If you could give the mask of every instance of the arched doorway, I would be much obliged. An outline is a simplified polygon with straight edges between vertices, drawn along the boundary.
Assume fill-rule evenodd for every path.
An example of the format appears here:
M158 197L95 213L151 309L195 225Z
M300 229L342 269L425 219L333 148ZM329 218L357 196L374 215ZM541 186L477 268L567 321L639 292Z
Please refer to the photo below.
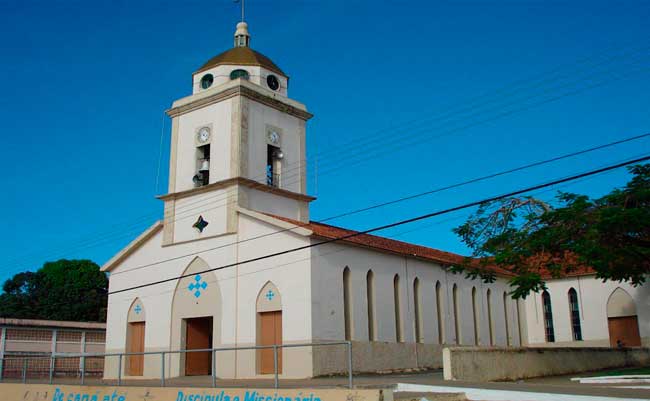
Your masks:
M607 314L610 343L611 347L624 347L641 346L640 336L636 308L634 301L630 295L626 291L619 287L614 290L610 296L607 303Z
M256 303L257 321L257 345L263 346L278 345L282 345L282 304L281 295L276 286L271 282L267 282L262 288L258 295ZM275 370L274 350L271 348L267 348L258 350L257 359L257 371L261 374L273 374ZM277 348L277 365L278 373L282 373L282 348Z
M146 314L142 301L137 297L131 305L128 313L127 322L127 327L126 344L125 348L127 353L136 353L145 352L145 336ZM130 355L126 357L125 372L127 376L143 376L144 370L144 355Z
M188 266L183 273L183 278L178 281L174 294L172 306L171 340L170 349L196 350L213 348L220 343L221 309L222 302L218 280L213 272L204 272L210 268L207 263L200 257L196 257ZM170 370L172 375L210 375L212 371L212 352L192 352L181 354L170 354L171 366Z

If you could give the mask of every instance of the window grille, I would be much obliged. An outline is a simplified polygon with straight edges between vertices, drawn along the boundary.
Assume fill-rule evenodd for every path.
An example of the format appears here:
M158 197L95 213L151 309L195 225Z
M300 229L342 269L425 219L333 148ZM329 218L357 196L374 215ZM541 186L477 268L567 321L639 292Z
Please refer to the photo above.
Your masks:
M550 295L546 290L542 294L543 312L543 316L544 320L546 341L549 342L553 342L555 341L553 321L552 312L551 300Z
M578 298L576 290L572 288L568 291L570 315L572 328L573 340L576 341L581 341L582 339L581 326L579 308Z
M50 342L52 339L52 330L36 329L22 329L8 328L6 331L6 340L11 341L31 341Z

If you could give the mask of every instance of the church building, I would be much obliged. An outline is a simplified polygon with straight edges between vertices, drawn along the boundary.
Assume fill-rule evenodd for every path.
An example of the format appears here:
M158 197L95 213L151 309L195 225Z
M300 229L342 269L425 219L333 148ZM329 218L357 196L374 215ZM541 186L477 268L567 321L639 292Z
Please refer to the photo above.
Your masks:
M174 102L167 113L172 120L168 193L159 197L164 204L164 216L101 267L109 276L106 353L168 351L164 356L156 354L105 359L105 378L160 378L164 366L165 377L214 374L222 378L251 378L274 374L274 349L250 349L260 345L292 345L277 350L279 377L300 378L347 371L346 345L304 346L300 344L352 341L353 369L358 372L396 371L441 367L443 347L451 345L484 346L557 345L648 345L650 338L650 300L647 287L634 288L624 283L602 283L589 274L549 281L547 291L517 302L509 297L508 272L499 270L496 282L488 284L450 273L447 268L462 261L461 255L372 235L361 235L317 246L321 242L349 235L354 231L310 221L310 203L316 199L308 194L306 184L306 159L307 123L312 116L305 105L289 97L289 76L269 58L251 48L247 23L238 23L232 48L210 59L192 75L192 94ZM217 348L216 352L176 353L172 351Z

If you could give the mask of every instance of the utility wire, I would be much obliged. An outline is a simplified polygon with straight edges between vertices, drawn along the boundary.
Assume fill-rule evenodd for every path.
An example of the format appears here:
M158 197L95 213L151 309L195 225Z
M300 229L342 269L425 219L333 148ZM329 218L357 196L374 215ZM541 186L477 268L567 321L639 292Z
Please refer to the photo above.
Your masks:
M91 243L85 247L91 246L95 246L95 242L105 239L103 238L110 239L114 237L116 233L119 237L126 236L125 234L123 235L119 235L121 233L117 232L114 234L110 232L107 233L103 235L101 235L99 239L89 239L85 241L86 243L89 242ZM208 198L204 198L197 201L193 203L191 202L182 206L182 207L175 211L177 215L183 214L182 213L181 209L185 209L192 204L204 203L202 202L210 201L209 196ZM214 199L215 202L218 201L226 199L234 193L235 192L229 191L230 193L227 192L226 194L220 193L215 195L216 198L221 198L219 199ZM369 157L365 157L364 159L358 160L357 161L353 160L347 159L348 162L352 162L352 164L357 164L382 155L383 154L378 154L376 155L372 155ZM450 132L457 131L461 131L465 129L470 128L473 126L489 121L490 121L494 120L492 119L489 120L472 124L460 128L452 131ZM512 114L519 111L529 109L527 108L521 108L523 109L518 109L514 111L510 111L495 118L500 118L504 116ZM142 219L142 223L135 223L129 226L135 227L133 229L127 232L130 234L131 231L135 230L135 228L136 227L140 229L140 226L145 223L144 222L144 215ZM323 175L326 174L330 173L335 170L337 170L345 166L345 164L341 165L339 165L333 168L322 173ZM292 169L288 170L285 170L285 180L292 177L290 173L288 178L286 174L292 171ZM304 169L308 166L302 165L298 167L296 168L298 169ZM435 136L427 139L433 139L442 136L446 135L444 134L442 135ZM560 98L564 97L564 95L556 98L550 99L550 101L556 100ZM230 203L233 203L231 202L227 202L223 204L222 203L221 207L226 206ZM405 145L409 146L415 143L409 143L413 142L412 137L410 142ZM154 214L148 215L147 218L149 218L149 216L154 216L158 214L156 213ZM395 152L395 148L391 148L391 152ZM405 143L401 145L400 148L404 148ZM300 181L300 177L299 176L296 181ZM543 102L541 104L549 102L548 101L548 100ZM189 212L193 209L187 209L188 213ZM86 244L82 241L81 245L85 245ZM213 210L216 208L210 208L212 209L207 209L209 210ZM265 177L259 176L263 179ZM24 256L23 258L19 259L24 260ZM583 89L579 91L584 91L584 89ZM124 229L120 229L121 232ZM208 205L202 205L205 206L210 206ZM17 257L14 261L18 259ZM596 87L594 86L592 85L592 87ZM601 85L597 85L595 86L599 86ZM602 61L601 63L598 64L602 64ZM193 217L193 214L192 216L189 217ZM162 139L162 134L161 137ZM385 153L387 152L382 152ZM296 161L299 162L301 161Z
M376 204L366 207L349 211L328 217L315 222L316 223L322 223L344 217L380 208L444 191L472 184L516 172L525 170L547 164L611 147L620 144L636 140L650 136L650 132L644 134L635 136L570 153L516 167L514 168L487 175L445 186L395 199L385 202ZM263 238L307 226L312 223L303 223L291 227L228 243L221 245L213 249L220 249ZM139 269L140 268L133 268L118 272L112 274L114 275L121 274Z
M650 160L650 156L647 156L635 159L579 174L545 183L513 191L496 196L486 198L461 205L425 214L376 227L369 229L334 238L324 240L320 242L314 243L264 255L229 264L192 273L125 288L113 291L109 291L108 295L112 295L132 290L160 284L196 275L224 269L231 267L238 266L287 254L336 242L343 241L356 237L398 226L473 207L486 203L506 198L516 196L528 192L594 175L633 164L645 161ZM211 250L210 248L197 253L193 253L167 259L166 261L177 260Z
M297 259L267 267L262 269L243 273L239 272L234 275L219 278L215 275L204 280L208 283L217 283L236 279L245 276L251 275L284 267L308 260L313 259L309 255L307 258ZM423 230L453 221L462 219L464 216L458 215L453 217L414 227L408 230L404 230L387 237L390 239L398 238L410 233ZM558 186L549 187L541 191L535 192L531 195L536 197L555 190L573 185L595 178L597 176L590 176L563 184ZM173 293L176 288L152 293L147 293L138 296L139 300L165 294ZM321 258L327 255L347 253L351 251L351 248L342 248L318 254L317 257ZM119 300L111 300L111 304L120 303L133 303L133 298L128 298ZM65 302L57 302L49 305L65 305ZM615 170L611 170L602 174L612 173ZM101 291L101 288L93 288Z

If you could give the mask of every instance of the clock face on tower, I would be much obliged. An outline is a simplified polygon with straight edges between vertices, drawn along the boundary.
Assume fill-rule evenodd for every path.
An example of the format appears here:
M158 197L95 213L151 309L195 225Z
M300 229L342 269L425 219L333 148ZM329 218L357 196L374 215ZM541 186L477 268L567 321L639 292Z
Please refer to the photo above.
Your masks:
M204 127L200 129L199 130L197 134L197 141L200 143L206 143L209 141L210 137L210 131L208 127Z
M274 75L268 75L267 78L267 84L269 88L275 91L276 90L278 90L280 85L279 84L278 78Z
M275 145L279 144L280 138L279 134L277 132L273 131L269 131L267 135L268 139L269 142Z

